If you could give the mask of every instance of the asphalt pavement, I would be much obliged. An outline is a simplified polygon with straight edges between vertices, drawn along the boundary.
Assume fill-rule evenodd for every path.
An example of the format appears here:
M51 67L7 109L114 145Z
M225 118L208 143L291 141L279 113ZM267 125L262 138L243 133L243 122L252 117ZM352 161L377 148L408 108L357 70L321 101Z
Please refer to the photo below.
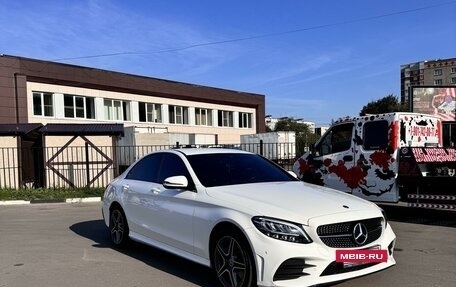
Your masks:
M11 206L0 206L0 287L22 287L35 286L39 287L86 286L138 287L145 286L215 286L214 277L210 269L180 258L157 249L137 243L131 244L127 249L119 250L112 248L102 219L100 203L79 203L67 204L55 203ZM432 212L421 210L400 209L385 207L390 221L397 236L397 244L395 250L396 266L374 274L340 283L335 285L339 287L374 286L429 286L440 287L453 286L456 281L456 212Z

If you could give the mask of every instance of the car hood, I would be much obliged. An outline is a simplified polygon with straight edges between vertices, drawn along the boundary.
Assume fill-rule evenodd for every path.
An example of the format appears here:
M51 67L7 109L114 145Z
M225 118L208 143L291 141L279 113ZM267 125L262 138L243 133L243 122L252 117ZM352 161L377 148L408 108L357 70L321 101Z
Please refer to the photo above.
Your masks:
M324 187L297 181L292 182L284 182L258 183L207 188L207 194L213 198L225 202L221 205L228 205L232 208L255 215L259 215L285 219L303 223L307 223L311 218L338 213L342 213L365 210L372 210L375 204L348 194Z

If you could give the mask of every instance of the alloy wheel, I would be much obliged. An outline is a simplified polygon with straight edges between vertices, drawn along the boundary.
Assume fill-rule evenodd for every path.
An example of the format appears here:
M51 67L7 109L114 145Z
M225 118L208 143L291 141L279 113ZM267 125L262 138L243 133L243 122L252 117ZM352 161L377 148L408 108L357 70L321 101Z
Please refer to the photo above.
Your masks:
M241 245L236 239L230 236L222 236L217 242L216 246L215 246L214 263L216 274L222 286L229 286L233 287L246 286L247 281L250 273L250 262L248 257Z
M116 209L112 211L110 218L110 223L111 221L110 228L111 238L114 244L117 245L121 245L123 242L125 234L125 224L124 217L121 211L117 209Z

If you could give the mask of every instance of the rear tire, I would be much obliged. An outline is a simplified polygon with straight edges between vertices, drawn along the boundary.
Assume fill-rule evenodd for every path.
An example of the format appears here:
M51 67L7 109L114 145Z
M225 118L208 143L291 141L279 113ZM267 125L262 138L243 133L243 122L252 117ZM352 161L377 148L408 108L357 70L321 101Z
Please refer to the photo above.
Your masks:
M217 234L211 253L211 262L217 279L220 286L227 287L251 287L256 286L256 274L254 261L250 247L245 238L238 230L227 229Z
M109 227L110 237L112 242L115 246L120 248L125 247L129 239L129 229L127 221L125 215L123 211L120 207L113 207L110 212L109 223Z

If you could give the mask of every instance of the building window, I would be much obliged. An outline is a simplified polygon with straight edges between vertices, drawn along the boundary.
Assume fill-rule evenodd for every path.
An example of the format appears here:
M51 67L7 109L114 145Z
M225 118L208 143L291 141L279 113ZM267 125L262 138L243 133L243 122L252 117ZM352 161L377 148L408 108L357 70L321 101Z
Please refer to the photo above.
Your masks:
M208 109L199 108L195 108L195 121L196 125L211 126L212 126L212 110Z
M435 79L434 81L434 85L442 85L442 79Z
M140 102L139 105L139 120L142 122L147 122L162 123L162 106L161 104L157 104Z
M442 69L435 69L434 72L434 76L441 76L442 74Z
M452 67L451 70L451 74L452 74L456 73L456 67Z
M233 112L231 111L225 111L219 110L218 113L218 126L225 127L233 127Z
M39 92L33 92L33 114L37 116L53 117L54 115L53 98L53 94L51 93Z
M105 119L108 120L126 121L130 121L131 119L130 102L128 101L117 100L109 99L105 99L104 102L104 111Z
M95 117L94 98L80 96L72 95L64 95L64 114L66 118L77 118L94 119Z
M169 115L169 123L172 124L187 124L189 123L188 118L188 107L170 105L168 109Z
M252 128L252 113L244 113L240 112L239 115L239 128Z
M451 84L456 84L456 77L452 77L451 80Z

